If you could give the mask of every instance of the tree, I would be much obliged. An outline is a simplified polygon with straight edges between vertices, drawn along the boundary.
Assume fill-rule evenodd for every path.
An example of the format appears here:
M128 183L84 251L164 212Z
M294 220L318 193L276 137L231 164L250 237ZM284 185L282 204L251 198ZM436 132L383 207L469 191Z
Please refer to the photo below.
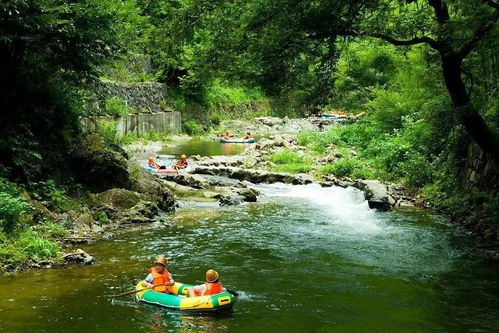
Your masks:
M26 178L35 177L43 162L48 162L51 158L58 159L69 151L71 143L79 142L79 122L77 117L83 110L84 106L81 89L97 76L97 68L105 59L118 53L120 44L118 39L120 27L126 20L126 16L122 12L124 3L111 0L10 0L0 2L0 164L11 169L13 177Z
M219 2L199 0L197 4L198 11L190 11L189 15L196 18L191 25L210 30L203 35L208 41L193 41L195 46L203 45L204 67L211 71L232 66L231 72L243 77L249 77L268 87L283 86L285 81L296 80L303 73L311 70L314 66L305 64L334 63L337 53L337 41L346 38L377 38L402 48L418 44L426 44L439 54L443 79L453 104L454 116L462 124L469 135L483 150L495 158L499 158L499 139L471 102L470 95L462 75L462 64L488 34L497 34L497 21L499 17L499 3L492 0L368 0L364 1L348 0L304 0L300 1L286 0L262 0ZM240 59L251 60L251 67L233 66L233 60L242 63ZM209 13L203 9L205 3L210 3ZM238 57L228 58L227 54L237 53ZM331 75L331 71L317 73L327 75Z

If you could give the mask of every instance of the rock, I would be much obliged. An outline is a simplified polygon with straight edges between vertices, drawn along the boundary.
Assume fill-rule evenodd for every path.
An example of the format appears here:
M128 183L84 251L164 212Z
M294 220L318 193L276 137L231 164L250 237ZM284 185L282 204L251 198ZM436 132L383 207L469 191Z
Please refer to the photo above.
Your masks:
M224 206L237 205L241 204L243 201L243 197L233 193L230 194L225 194L221 195L220 200L220 206Z
M368 201L369 207L383 211L391 210L393 208L389 201L387 190L386 186L380 182L375 180L358 180L352 185L362 191L363 191L366 199Z
M257 200L257 196L259 193L255 190L247 188L242 188L244 189L236 189L237 193L238 194L243 197L243 200L247 202L256 202Z
M210 180L206 178L199 175L183 174L172 174L168 175L163 175L163 179L174 182L178 184L183 185L197 189L205 189L213 185L214 185Z
M78 234L82 233L85 234L91 231L94 223L94 220L90 211L86 207L73 221L73 228L74 232Z
M107 208L112 211L121 211L126 210L131 208L140 202L142 198L138 193L129 190L121 189L111 189L104 192L97 194L95 200L99 205Z
M137 192L145 195L148 199L152 201L156 201L159 209L169 212L175 210L175 199L173 194L165 184L159 179L141 168L139 168L139 173L132 185L131 189Z
M313 181L311 176L304 174L293 175L293 174L269 172L259 170L238 168L234 167L225 167L227 168L219 167L216 168L212 167L198 167L196 170L197 173L211 175L233 178L242 181L248 181L252 183L273 183L280 182L299 185L312 183Z
M95 258L84 251L78 248L75 252L67 254L64 255L63 258L66 263L76 263L85 265L89 265L95 262Z

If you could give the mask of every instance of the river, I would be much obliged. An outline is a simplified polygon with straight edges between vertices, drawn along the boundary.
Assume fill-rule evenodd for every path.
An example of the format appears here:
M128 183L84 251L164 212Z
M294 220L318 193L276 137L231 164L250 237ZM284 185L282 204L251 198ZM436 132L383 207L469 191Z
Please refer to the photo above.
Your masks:
M459 232L443 218L428 211L410 210L391 212L378 212L369 209L361 194L356 189L322 188L316 185L297 186L275 184L255 186L262 194L258 202L232 207L219 207L213 203L184 203L176 213L167 217L167 222L125 232L81 248L98 258L95 265L86 267L74 266L64 269L35 270L0 278L0 331L9 332L334 332L497 332L499 325L499 263L484 260L474 255L468 237ZM130 295L112 300L111 295L132 289L137 280L144 278L153 258L160 254L168 255L169 268L175 280L192 283L201 282L207 269L213 268L219 271L223 284L241 294L231 314L220 316L187 315L135 302Z

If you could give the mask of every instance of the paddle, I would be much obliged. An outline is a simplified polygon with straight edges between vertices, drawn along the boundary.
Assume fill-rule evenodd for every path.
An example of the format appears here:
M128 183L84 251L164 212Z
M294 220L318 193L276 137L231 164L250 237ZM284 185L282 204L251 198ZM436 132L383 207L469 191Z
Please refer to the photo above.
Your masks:
M173 283L168 282L163 284L154 285L151 287L144 288L127 292L125 293L114 295L110 296L113 297L119 297L128 295L143 291L145 290L152 289L159 286L172 286L175 284Z

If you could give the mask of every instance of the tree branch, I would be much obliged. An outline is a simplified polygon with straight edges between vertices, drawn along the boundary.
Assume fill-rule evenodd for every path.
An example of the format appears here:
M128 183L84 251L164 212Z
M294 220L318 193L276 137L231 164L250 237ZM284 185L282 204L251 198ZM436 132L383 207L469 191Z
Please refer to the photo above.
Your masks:
M499 9L499 3L496 2L491 0L481 0L481 2L493 8L498 9Z
M481 27L476 30L473 36L469 41L464 44L458 52L458 56L462 59L466 57L478 44L483 37L491 30L492 30L499 18L499 8L494 11L494 12L490 19L485 22Z
M417 37L411 39L405 40L400 40L390 36L384 34L378 33L371 33L352 31L337 31L333 32L326 32L315 34L308 37L315 39L319 39L326 38L334 36L341 36L364 37L368 37L380 39L384 40L395 46L407 46L419 44L424 43L429 44L433 49L440 50L444 47L441 43L427 36Z

